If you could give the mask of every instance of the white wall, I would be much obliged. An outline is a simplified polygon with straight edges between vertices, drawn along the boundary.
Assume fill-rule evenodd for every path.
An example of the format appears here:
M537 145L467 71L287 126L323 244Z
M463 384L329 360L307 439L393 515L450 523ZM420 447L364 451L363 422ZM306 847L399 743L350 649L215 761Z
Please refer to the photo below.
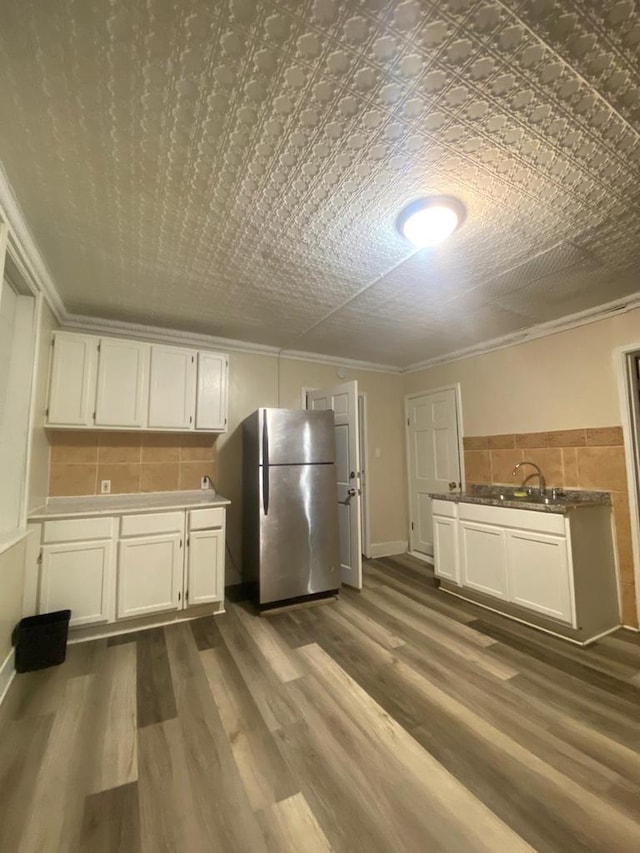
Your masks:
M36 383L31 436L31 450L29 480L28 510L30 511L42 505L48 494L49 464L50 446L44 427L48 385L49 362L51 355L51 333L58 325L48 305L42 299L39 334L36 351Z
M464 432L467 436L569 429L618 425L621 421L613 359L613 350L624 345L640 344L640 308L625 314L496 351L405 375L405 394L461 382Z

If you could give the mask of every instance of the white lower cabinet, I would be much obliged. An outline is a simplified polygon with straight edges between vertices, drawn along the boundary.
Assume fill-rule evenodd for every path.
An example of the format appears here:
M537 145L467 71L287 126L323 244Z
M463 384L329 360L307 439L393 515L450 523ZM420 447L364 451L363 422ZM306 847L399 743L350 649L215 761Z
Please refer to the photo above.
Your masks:
M80 627L178 611L193 606L222 603L224 599L225 544L225 507L218 506L198 509L124 514L120 517L103 516L46 520L42 525L41 561L38 584L38 613L71 608L71 627ZM185 540L187 522L190 529L188 549Z
M117 605L117 618L124 618L180 609L183 605L182 598L183 576L183 535L176 533L158 535L121 540L119 544Z
M113 583L113 540L105 541L58 543L43 545L39 589L39 612L44 613L71 608L72 614L70 626L77 627L110 621L111 594Z
M187 559L186 604L192 606L212 602L221 601L224 594L224 551L225 545L224 530L200 530L189 533Z
M455 519L446 517L440 517L433 515L434 533L434 559L438 569L438 575L459 584L457 528L457 523Z
M573 574L568 528L563 515L466 503L457 504L435 499L433 503L435 574L443 580L572 625L575 621Z
M510 600L515 604L537 611L550 617L570 622L572 618L571 603L570 565L567 550L567 538L517 530L507 531L507 547L510 570Z
M507 575L507 558L505 530L489 525L465 521L460 523L460 553L463 584L484 593L506 600L509 594Z

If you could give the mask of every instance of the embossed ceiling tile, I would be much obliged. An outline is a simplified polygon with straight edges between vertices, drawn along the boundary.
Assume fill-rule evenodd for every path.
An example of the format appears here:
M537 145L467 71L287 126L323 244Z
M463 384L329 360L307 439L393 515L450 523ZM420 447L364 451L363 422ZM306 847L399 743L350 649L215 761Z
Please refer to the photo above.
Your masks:
M103 5L94 0L81 4L25 2L4 12L0 42L0 152L33 231L70 309L172 323L282 345L348 301L345 315L355 330L348 351L366 353L378 310L397 325L389 350L417 361L411 324L432 315L436 301L469 290L556 241L580 236L608 270L639 262L640 139L637 120L638 64L638 13L622 3L480 1L406 2L251 2L243 0ZM447 248L428 272L439 290L421 288L419 269L398 263L410 252L393 225L403 203L428 191L460 195L470 214L455 243L459 261L449 269ZM598 290L594 283L584 300L596 305ZM425 347L449 345L434 333Z

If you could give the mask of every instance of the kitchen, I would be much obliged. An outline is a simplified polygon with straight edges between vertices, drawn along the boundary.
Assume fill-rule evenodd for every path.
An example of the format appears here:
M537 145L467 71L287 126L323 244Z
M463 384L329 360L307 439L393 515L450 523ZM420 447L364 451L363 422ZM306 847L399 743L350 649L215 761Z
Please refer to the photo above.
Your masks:
M619 393L619 352L640 350L640 309L637 301L637 216L628 208L623 230L615 227L621 208L597 212L596 195L587 199L588 187L555 197L560 213L551 220L551 226L542 222L529 196L514 190L511 196L501 184L502 197L496 188L492 205L489 196L467 189L475 184L452 178L427 181L439 191L461 195L467 206L467 220L438 252L430 257L424 251L409 256L409 248L395 230L395 218L405 200L413 194L415 185L407 183L392 192L384 215L374 214L378 246L389 247L387 255L366 238L367 207L354 205L347 189L341 189L339 198L348 212L351 232L345 243L366 247L357 251L357 262L365 279L351 279L349 293L340 290L329 306L318 295L322 293L322 276L316 270L324 264L327 276L334 276L333 261L340 261L346 280L353 273L344 249L331 229L337 215L325 198L317 197L318 213L308 241L304 241L308 213L303 213L294 187L282 209L297 222L296 231L301 260L295 270L277 263L278 252L289 258L294 239L285 229L270 184L254 212L249 205L242 208L252 229L262 216L259 245L247 245L246 223L238 224L237 214L217 226L214 239L201 224L203 201L191 184L183 191L191 204L190 213L183 204L180 180L185 161L168 170L171 218L190 216L192 242L179 229L172 231L170 251L168 246L158 246L160 215L154 219L144 205L157 203L142 193L136 215L140 213L147 236L143 254L132 237L136 232L123 188L135 185L137 193L156 167L153 141L147 133L144 144L150 146L138 165L148 170L132 178L127 153L127 95L122 91L101 116L110 114L115 125L123 131L116 135L111 162L87 129L80 132L84 120L81 87L71 93L75 73L90 81L96 70L85 50L76 52L74 27L65 27L64 4L51 4L50 19L29 9L35 36L26 36L13 14L8 14L6 30L13 42L3 37L3 93L10 95L3 107L0 154L7 175L3 174L0 194L3 239L9 241L5 269L21 298L30 293L36 306L37 347L33 359L35 377L32 405L24 423L28 425L29 485L24 484L17 501L23 508L22 525L26 527L26 515L41 506L47 498L97 493L102 479L111 481L113 494L117 489L133 494L154 491L147 483L165 484L172 490L197 490L202 474L210 476L218 492L230 501L226 508L226 584L236 584L241 578L228 553L238 566L242 557L242 421L258 407L300 408L303 389L325 389L344 381L358 381L358 391L366 397L367 450L365 464L369 484L370 556L383 561L407 551L412 518L406 453L405 397L460 386L462 460L465 483L516 485L519 482L510 475L515 464L530 457L540 465L550 487L604 490L612 495L616 533L616 552L622 622L629 630L624 634L636 638L637 623L637 590L634 581L638 578L637 532L628 462L630 432ZM97 337L131 339L146 344L222 354L228 357L228 409L226 431L208 433L201 443L186 431L183 443L167 436L164 444L144 429L136 439L140 443L124 444L124 439L113 439L102 461L109 466L108 476L100 475L102 436L114 430L62 430L45 426L52 336L57 331ZM360 604L347 590L340 603L348 617L329 607L317 608L314 614L267 623L260 630L261 654L269 648L270 631L277 624L285 625L275 647L282 657L272 656L277 672L291 688L308 719L322 732L323 720L313 715L315 678L321 684L318 649L307 648L318 644L325 648L321 628L326 632L326 647L330 646L341 667L329 670L336 686L345 678L367 685L367 692L377 700L361 709L371 727L380 724L379 711L386 701L366 676L366 666L384 668L391 678L393 649L421 637L425 644L434 643L452 667L454 662L437 642L438 628L432 615L429 634L408 605L402 603L408 633L400 634L398 597L410 588L417 600L424 601L427 594L415 578L428 577L428 565L415 560L406 566L406 578L391 576L400 570L387 562L372 566L369 585L365 571L365 596ZM479 240L492 236L496 272L523 261L523 253L510 246L508 230L498 223L506 198L517 213L517 238L525 243L528 257L591 228L587 248L599 259L584 272L586 296L573 289L575 270L566 266L571 262L582 276L587 259L584 253L575 259L565 247L557 260L553 254L547 258L551 266L550 282L558 288L567 283L567 301L554 304L552 291L535 270L528 272L534 282L542 283L538 322L513 330L498 323L498 314L489 317L476 298L483 295L472 281L463 295L454 289L446 269L458 262L456 252L449 245L460 248L465 263L469 258L485 270L490 280L492 258ZM357 776L335 778L326 768L318 772L317 788L311 783L300 796L304 743L295 739L301 731L284 728L291 742L281 747L288 757L288 772L269 749L280 778L287 779L281 794L267 796L265 785L258 786L249 806L236 779L247 781L240 748L232 756L225 751L225 767L235 786L235 806L246 818L247 825L255 827L254 813L262 814L275 834L275 822L280 821L280 835L288 824L307 817L318 849L327 849L327 832L335 849L348 849L347 840L357 839L358 820L351 822L337 801L339 791L345 802L356 803ZM233 685L246 699L247 689L261 710L269 731L280 731L284 721L292 722L289 692L281 705L268 690L269 678L250 656L241 657L245 614L241 609L229 629L222 620L226 648L234 650L245 674L251 673L250 687L239 682L228 655L214 654L212 643L219 643L220 637L207 637L204 627L197 638L201 648L187 644L182 636L168 634L168 649L159 652L159 659L169 656L174 680L173 702L195 701L193 689L202 690L204 677L194 656L194 647L207 665L206 677L212 683L223 727L234 723L225 705L220 684ZM426 755L441 758L428 768L422 755L415 757L422 770L433 774L443 783L453 778L466 780L454 792L455 803L468 809L493 834L484 849L518 849L519 837L498 834L516 826L515 832L534 847L571 850L572 833L551 841L531 815L544 799L541 789L531 799L531 813L514 812L502 801L500 792L492 794L491 806L480 808L490 795L482 792L482 777L463 776L471 772L461 757L462 766L447 765L422 716L415 720L409 707L393 706L402 730L393 732L408 757L413 744L403 738L407 728L419 735ZM122 800L125 811L133 802L150 805L151 797L144 761L154 761L151 737L166 738L172 746L177 780L187 775L187 731L178 736L172 721L178 720L161 698L155 713L139 706L132 713L147 714L140 742L134 741L124 715L121 721L122 755L135 753L135 771L120 773L117 759L110 780L87 783L89 807L109 809L109 792ZM591 673L604 667L606 678L615 678L616 695L621 699L617 709L619 726L607 741L612 756L606 758L592 746L588 759L604 774L598 778L628 780L630 772L620 751L630 749L631 734L625 723L635 700L633 680L638 670L634 640L612 640L615 656L609 669L600 661ZM0 649L1 663L11 653L10 630L26 612L23 609L27 565L31 557L24 537L0 553L2 649ZM89 690L90 680L107 677L109 660L122 659L127 680L137 665L142 673L156 649L151 639L113 645L100 650L104 669L93 669L87 644L70 645L69 663L81 681L70 679L68 690ZM116 54L125 62L128 27L147 32L150 46L164 26L155 17L139 22L127 17L129 12L121 10L122 20L117 16L109 20L102 59L113 70ZM303 97L295 86L300 67L317 60L310 53L314 34L332 25L321 16L329 16L331 4L319 3L314 13L309 13L309 34L296 31L295 39L302 39L300 50L306 53L273 98ZM54 715L47 711L41 720L34 707L12 720L16 743L25 747L31 737L36 741L37 764L47 753L48 729ZM61 76L54 50L37 55L51 92L45 97L34 82L32 38L46 46L45 32L53 31L74 59ZM542 761L548 784L561 784L556 772L581 789L569 791L578 802L584 789L591 798L588 802L595 809L595 794L574 764L559 769L555 759L540 741L536 759ZM244 16L237 24L226 22L220 31L227 67L242 62L242 54L232 36L251 32L251 8L262 4L244 4ZM360 669L345 659L338 637L341 631L352 638L355 625L376 635L385 645L374 647L365 642ZM490 637L482 647L465 637L467 655L470 648L489 649L498 645L502 669L500 681L507 683L523 663L502 636L500 640ZM597 811L598 819L619 827L619 850L633 837L628 825L631 808L609 800ZM79 150L91 152L91 182L101 189L97 196L79 180L73 204L63 204L75 183L70 163ZM448 849L475 849L478 838L468 835L472 818L460 828L461 836L450 835L450 818L441 818L448 828L433 829L434 837L423 827L424 835L446 849L443 837L455 838ZM203 4L191 3L194 19L187 17L180 26L192 53L185 62L196 61L202 46L196 32L206 16ZM431 25L425 21L412 23L416 4L391 4L401 18L385 36L411 41L412 28ZM440 275L448 288L446 310L436 311L432 298L411 284ZM183 843L182 849L195 849L208 832L210 837L224 837L219 825L210 826L202 815L194 815L194 826ZM358 815L368 815L370 848L385 849L382 820L360 803ZM402 809L385 786L384 792L366 789L392 826L393 815ZM263 50L277 56L280 21L260 8L260 19L270 34L271 44ZM245 244L254 268L261 268L261 287L256 287L242 267L242 258L228 247ZM231 152L226 161L226 175L242 168L233 162L233 153L243 150L241 121L227 140ZM174 108L187 122L192 81L188 73L183 81L184 94L176 90ZM211 286L214 297L204 298L207 267L230 270L237 276L232 280L221 273ZM229 189L221 178L208 187L208 194L223 206L229 203ZM282 637L307 636L304 653L291 655L282 646ZM551 724L550 712L532 702L531 725L538 729ZM75 104L65 125L70 138L63 140L61 114L47 118L47 109L55 112L55 104ZM559 660L580 666L578 650L562 643L554 645ZM60 708L60 696L52 695L61 689L53 673L41 686L53 692L44 708ZM446 741L444 732L435 725L447 713L447 701L439 694L440 718L434 709L434 693L429 702L435 731ZM340 46L341 51L359 51L357 21L347 26L350 34ZM67 801L70 825L82 825L82 807L72 796ZM187 135L162 137L164 146L183 145L196 159ZM84 23L75 21L88 45L96 38L90 15ZM337 815L343 836L335 828L319 803L330 802ZM374 630L370 617L384 605L389 622ZM280 156L295 156L294 133L312 132L289 126L289 146ZM614 709L603 711L604 695L590 693L596 712L609 718ZM357 168L377 161L362 157L353 161L347 179L356 180ZM239 95L233 110L255 109L256 100ZM262 754L255 738L243 728L249 754ZM480 668L485 673L496 654L479 651ZM634 174L631 156L616 180L632 179ZM3 767L20 765L20 752L6 754ZM166 115L152 86L150 103L157 104L145 108ZM327 735L327 754L339 746L338 732ZM227 319L223 329L211 306L219 302ZM107 215L101 232L98 207L93 206L99 196ZM52 775L46 764L39 769L41 789ZM315 673L310 685L297 685L302 671ZM570 706L575 714L586 714L588 699ZM614 114L624 124L624 102L616 102ZM38 767L32 767L33 777L24 777L30 791L37 781ZM343 122L349 122L349 103L337 108ZM277 136L256 140L251 145L279 144ZM342 309L314 330L310 329L337 306ZM38 163L38 181L30 181L31 161ZM468 609L462 604L456 625L468 618ZM567 826L576 827L575 816L567 806ZM427 598L435 612L442 616L444 606ZM373 287L359 298L352 299L360 288L372 283ZM554 701L569 707L558 686ZM221 87L230 85L220 68L217 72ZM435 789L422 793L421 803L436 795ZM442 319L437 329L429 318L437 312ZM392 586L381 593L386 570ZM607 36L626 28L611 23ZM532 19L525 25L536 33L540 24ZM149 811L142 810L142 824L149 827ZM40 136L50 142L47 152L37 142ZM411 849L411 837L403 833L404 849ZM188 671L200 673L195 682L188 682ZM499 710L486 705L494 723ZM309 168L318 164L308 147ZM268 711L269 703L276 702L276 719ZM227 849L248 849L249 840ZM117 223L130 223L128 237ZM168 817L167 838L176 830ZM73 718L58 716L58 727ZM72 490L66 478L72 474L76 485ZM401 698L407 688L395 682ZM341 22L357 17L355 8ZM596 286L599 275L605 283L599 292ZM21 85L16 69L24 70L24 79ZM10 129L9 116L20 117ZM21 158L21 148L28 150L30 158ZM576 204L581 191L585 196L584 204ZM456 275L465 272L464 264L456 267ZM266 70L261 81L264 86L270 78ZM307 107L317 111L321 109L315 101ZM439 776L444 761L448 776ZM102 768L110 763L104 758L97 762ZM607 147L607 157L620 164ZM186 304L185 293L192 296L192 305ZM75 435L76 443L59 435ZM115 180L114 164L118 163L120 172ZM494 676L487 676L481 685L488 685ZM172 850L182 848L174 837ZM230 237L231 224L236 230L235 240ZM254 839L254 850L265 842ZM220 738L220 726L210 736ZM213 785L212 772L203 775ZM428 662L420 661L423 676ZM39 838L35 834L29 843L34 846ZM489 181L499 181L494 170ZM563 228L565 214L571 227ZM64 156L55 153L54 141ZM87 121L98 115L88 111ZM476 331L473 320L484 326ZM308 801L315 805L309 816ZM401 149L410 158L410 147ZM256 165L263 155L255 153ZM240 3L233 13L240 16ZM336 68L340 57L331 59ZM388 273L378 284L377 276ZM460 629L447 629L459 636ZM212 115L221 104L212 105ZM353 739L358 733L350 726ZM561 727L560 717L552 718ZM180 266L187 272L182 279Z

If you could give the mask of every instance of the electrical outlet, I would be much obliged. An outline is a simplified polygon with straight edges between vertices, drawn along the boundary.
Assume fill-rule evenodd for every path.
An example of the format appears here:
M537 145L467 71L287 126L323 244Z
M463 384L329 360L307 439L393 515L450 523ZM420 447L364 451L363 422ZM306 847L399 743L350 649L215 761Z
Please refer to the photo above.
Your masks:
M111 490L111 481L109 480L101 480L101 494L110 494Z

